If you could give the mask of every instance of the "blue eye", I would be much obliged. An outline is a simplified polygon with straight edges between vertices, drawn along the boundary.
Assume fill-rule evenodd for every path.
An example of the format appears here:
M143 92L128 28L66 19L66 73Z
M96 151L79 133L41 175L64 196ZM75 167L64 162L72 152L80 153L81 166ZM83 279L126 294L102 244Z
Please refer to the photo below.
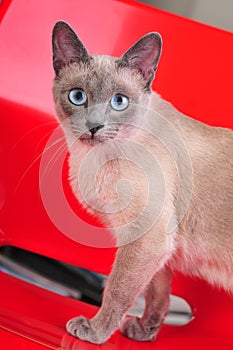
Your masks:
M114 110L118 111L122 111L126 109L128 107L129 103L129 99L125 96L121 94L115 94L110 101L111 106Z
M87 96L84 90L82 89L72 89L69 93L69 99L72 104L80 106L83 105L87 102Z

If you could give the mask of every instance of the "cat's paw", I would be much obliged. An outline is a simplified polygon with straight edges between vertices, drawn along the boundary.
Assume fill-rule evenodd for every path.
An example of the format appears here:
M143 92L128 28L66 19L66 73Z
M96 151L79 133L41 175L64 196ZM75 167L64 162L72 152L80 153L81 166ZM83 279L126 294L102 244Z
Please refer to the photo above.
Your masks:
M101 344L106 340L105 337L104 337L97 333L97 331L93 329L92 324L91 326L91 321L86 318L82 316L78 317L76 317L68 321L66 327L67 331L72 335L82 340L90 342L96 344Z
M124 319L120 326L120 330L122 334L131 339L139 341L153 341L155 338L158 332L160 327L151 326L147 327L143 326L140 321L142 320L138 317L130 317L132 318L128 318Z

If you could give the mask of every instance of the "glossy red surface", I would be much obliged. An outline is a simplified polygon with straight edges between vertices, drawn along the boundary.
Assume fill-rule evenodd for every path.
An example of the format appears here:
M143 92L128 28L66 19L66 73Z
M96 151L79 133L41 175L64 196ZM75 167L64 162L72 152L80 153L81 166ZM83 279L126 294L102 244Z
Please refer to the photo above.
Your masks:
M82 245L67 238L51 221L42 203L39 187L39 171L41 156L48 138L58 125L54 115L51 90L53 75L51 52L51 30L57 20L64 19L73 26L91 53L119 56L139 37L149 31L157 31L162 34L164 43L163 54L156 79L153 86L164 98L169 100L182 111L209 124L233 127L232 81L233 77L233 34L193 22L131 1L89 0L78 4L73 0L51 0L47 2L19 0L3 1L0 5L0 111L0 162L3 170L0 175L0 245L10 244L64 261L104 273L109 273L114 257L114 249L94 248ZM26 340L5 330L0 330L1 347L5 349L40 349L44 348L85 349L96 349L101 347L75 340L65 333L64 325L69 318L77 314L93 315L95 308L48 292L0 273L0 301L1 323L2 327L30 339ZM137 348L144 349L154 348L161 349L194 349L209 346L216 349L223 345L225 349L231 349L233 345L232 329L233 311L233 300L224 293L207 286L204 282L190 280L178 275L174 282L174 292L186 298L194 308L195 318L187 327L164 327L156 343L146 344L133 342L121 336L118 331L102 348L115 349ZM77 204L75 210L79 212L82 218L96 225L96 220L88 217L81 207ZM75 206L73 197L65 179L64 187L68 200ZM87 236L90 226L86 224L82 234ZM64 180L66 173L66 165L64 165Z
M213 349L218 349L220 345L224 344L224 349L232 349L233 344L232 333L232 322L233 304L230 296L208 287L204 282L189 280L177 275L175 281L177 293L187 299L194 308L194 319L190 324L181 327L169 326L164 326L156 342L148 343L139 343L123 337L118 330L103 346L93 345L76 339L66 334L64 326L68 319L80 314L91 317L95 314L97 308L87 304L57 295L4 274L0 273L1 284L0 295L1 304L0 311L0 325L4 329L0 331L1 346L5 344L5 349L28 349L40 349L37 344L46 348L71 350L92 350L100 348L104 350L122 349L133 350L137 349L146 350L154 349L163 350L172 348L183 350L189 349L194 350L198 348L203 349L210 345ZM21 337L8 336L6 329ZM21 336L27 338L26 342Z

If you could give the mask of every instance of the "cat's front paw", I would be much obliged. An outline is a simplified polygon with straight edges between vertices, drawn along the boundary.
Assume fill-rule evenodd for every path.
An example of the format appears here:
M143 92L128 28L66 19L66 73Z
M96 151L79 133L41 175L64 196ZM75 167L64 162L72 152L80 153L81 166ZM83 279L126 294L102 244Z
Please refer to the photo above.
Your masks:
M124 319L120 326L120 330L122 334L131 339L139 341L153 341L155 338L158 332L160 327L152 327L154 326L148 327L144 327L139 317L130 317L132 318L128 318Z
M100 334L95 330L93 328L91 324L91 321L86 318L82 316L78 317L76 317L68 321L66 327L67 331L72 335L82 340L90 342L96 344L101 344L106 341L106 338Z

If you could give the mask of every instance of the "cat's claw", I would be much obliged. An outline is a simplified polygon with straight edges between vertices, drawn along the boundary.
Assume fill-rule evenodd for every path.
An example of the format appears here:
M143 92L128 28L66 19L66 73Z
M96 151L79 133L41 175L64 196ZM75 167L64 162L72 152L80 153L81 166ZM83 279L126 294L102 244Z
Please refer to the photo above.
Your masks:
M121 324L120 326L120 330L122 334L131 339L139 341L153 341L155 338L158 332L160 327L143 327L140 322L140 318L138 317L132 317L128 318L125 318Z
M91 321L86 318L82 316L78 317L76 317L68 321L66 325L66 328L68 332L69 333L75 337L76 337L82 340L90 342L96 344L101 344L106 340L105 337L101 337L101 335L98 335L91 325Z

